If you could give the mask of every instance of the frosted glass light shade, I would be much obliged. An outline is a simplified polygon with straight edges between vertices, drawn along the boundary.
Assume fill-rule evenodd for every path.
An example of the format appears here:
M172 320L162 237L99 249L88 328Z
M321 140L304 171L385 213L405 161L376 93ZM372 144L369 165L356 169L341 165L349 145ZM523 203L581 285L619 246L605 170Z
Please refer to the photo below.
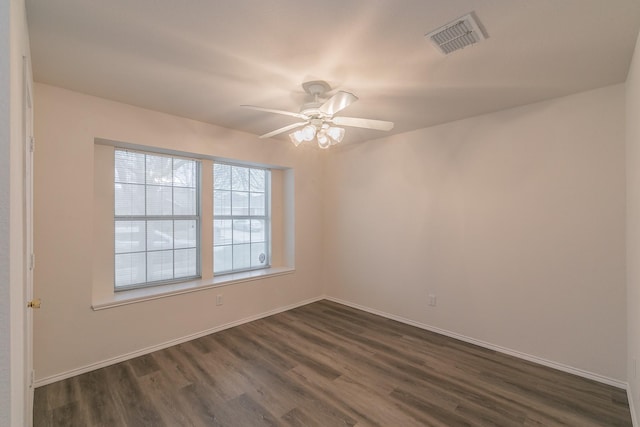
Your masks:
M294 132L289 134L289 136L291 140L296 147L300 145L305 139L304 138L303 132L300 130Z
M334 127L329 127L326 132L328 136L332 138L337 143L341 142L344 137L345 133L345 129L344 128Z
M320 133L317 138L319 147L324 149L328 148L331 144L331 143L329 139L324 133Z
M289 137L293 144L297 147L303 142L307 141L311 141L316 138L319 147L325 149L342 141L345 134L345 129L338 127L331 127L326 123L319 129L312 125L308 125L297 131L290 133Z
M305 141L309 141L313 140L313 139L316 134L316 130L315 126L311 125L306 125L302 130L303 136L304 134L304 139Z

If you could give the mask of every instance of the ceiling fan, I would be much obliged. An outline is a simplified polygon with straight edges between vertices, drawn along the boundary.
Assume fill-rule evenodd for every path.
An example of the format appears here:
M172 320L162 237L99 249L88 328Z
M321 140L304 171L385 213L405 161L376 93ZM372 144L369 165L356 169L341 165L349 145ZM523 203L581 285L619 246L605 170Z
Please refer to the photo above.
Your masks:
M354 94L343 91L339 91L327 99L323 98L331 89L328 83L324 81L310 81L302 84L303 89L314 99L302 105L299 113L282 110L272 109L249 105L241 105L243 107L266 112L285 115L301 119L302 121L280 128L260 136L260 138L269 138L301 127L288 135L296 147L305 141L312 141L315 137L320 148L327 148L342 141L346 130L340 126L356 127L384 131L392 130L394 122L361 118L334 116L359 99Z

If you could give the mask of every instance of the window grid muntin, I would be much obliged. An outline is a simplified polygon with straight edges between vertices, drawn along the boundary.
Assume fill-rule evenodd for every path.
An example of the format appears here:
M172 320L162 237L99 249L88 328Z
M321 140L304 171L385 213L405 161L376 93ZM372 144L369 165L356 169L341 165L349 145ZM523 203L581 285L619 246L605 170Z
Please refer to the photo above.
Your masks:
M120 181L114 176L114 184L129 185L139 185L144 187L144 207L145 215L116 215L115 194L114 195L114 230L118 222L131 221L139 221L144 222L145 231L144 233L145 251L118 252L114 249L114 291L120 291L162 285L201 278L200 241L201 228L200 221L200 190L201 183L200 164L198 160L184 157L165 155L156 153L125 149L116 149L113 156L117 156L119 152L126 153L136 153L144 156L143 169L144 184ZM149 276L148 270L149 262L148 256L145 255L144 282L118 286L116 284L117 271L115 262L118 255L145 254L161 252L167 252L171 250L173 259L172 266L172 279L151 281L148 280ZM172 196L172 215L147 215L148 186L169 187L168 185L148 184L147 165L148 156L170 158L171 160L172 182L170 187ZM172 221L172 249L148 250L148 225L149 221ZM195 190L195 215L173 215L175 208L174 188L190 188ZM175 277L175 256L176 250L186 250L188 249L196 249L196 255L195 275ZM180 220L195 221L195 247L175 248L175 222ZM174 164L175 160L184 160L193 162L194 166L193 186L175 186L175 169ZM114 247L116 237L114 231Z
M214 275L223 275L269 268L271 264L270 219L270 203L271 173L270 169L223 162L214 162L212 169L214 201L216 191L222 191L230 193L229 204L230 202L229 210L232 214L215 214L216 207L214 205L213 226L213 248ZM264 264L253 267L233 269L233 250L235 246L244 245L249 245L249 253L251 258L251 243L263 243L265 247L264 252L266 258ZM228 188L216 188L215 179L216 165L220 165L248 169L249 173L248 190L234 190L233 174L231 174ZM249 230L251 230L251 219L256 220L262 220L264 224L264 240L259 242L239 243L234 243L233 233L235 233L233 226L233 220L245 220L249 221ZM215 220L232 220L231 228L232 232L231 240L230 244L217 245L215 237ZM231 269L220 271L216 271L215 258L215 247L226 247L231 248ZM233 192L238 192L247 193L248 196L247 201L249 211L248 215L233 215ZM251 193L264 194L263 210L265 215L251 215ZM264 184L263 191L252 191L251 178L251 170L264 171Z

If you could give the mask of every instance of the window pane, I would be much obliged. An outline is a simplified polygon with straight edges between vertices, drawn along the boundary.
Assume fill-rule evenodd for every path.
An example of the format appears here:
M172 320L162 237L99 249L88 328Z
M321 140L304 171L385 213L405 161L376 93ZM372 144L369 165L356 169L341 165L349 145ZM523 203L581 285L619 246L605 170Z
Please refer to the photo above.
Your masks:
M269 247L268 238L269 234L267 228L269 224L267 207L269 194L269 170L241 166L214 164L214 272L219 273L265 267L269 264L268 253Z
M231 244L233 236L232 225L232 220L214 220L214 246L225 245Z
M145 221L115 221L115 253L136 252L146 251L145 238Z
M266 248L266 243L251 243L251 268L256 267L265 266L267 261Z
M181 187L186 187L195 188L197 183L196 162L192 160L173 158L173 180L174 186Z
M151 282L152 281L168 280L173 278L173 253L172 249L167 251L149 252L147 254L147 281Z
M249 192L244 192L232 191L232 215L249 215Z
M215 190L214 193L214 199L213 204L214 212L214 216L219 215L231 215L231 192L224 190Z
M250 234L251 242L265 242L265 220L252 219L250 222Z
M214 189L231 190L231 166L229 165L220 164L214 163Z
M242 243L249 243L251 234L250 231L251 225L250 220L246 219L240 219L236 220L233 220L233 244Z
M142 253L122 254L117 254L115 257L115 288L119 287L143 283L146 281L146 255L143 251Z
M249 191L249 169L244 167L232 166L232 190L243 191Z
M173 221L169 220L165 220L163 221L148 221L147 226L147 246L148 250L162 250L173 249Z
M250 191L255 192L265 192L265 170L257 169L250 169Z
M233 258L232 246L228 245L229 246L214 246L214 273L224 272L232 270L233 266L232 262Z
M146 184L164 185L171 186L173 182L172 157L146 155Z
M240 244L236 245L233 245L233 269L236 270L242 269L246 269L250 268L250 262L251 252L249 244Z
M197 250L194 248L191 249L184 249L176 250L174 254L175 260L175 278L184 277L189 277L197 275Z
M114 188L115 194L115 198L114 202L115 206L115 215L122 216L145 215L145 206L144 202L145 198L145 186L136 184L120 184L116 183Z
M146 193L146 215L172 215L172 193L173 187L155 186L148 185Z
M195 220L176 220L174 223L174 248L195 248L197 244L197 228Z
M261 216L265 216L265 193L250 193L250 215Z
M116 183L130 183L145 184L145 177L144 173L145 169L145 155L141 153L130 152L115 150L115 173L114 177Z
M196 190L193 188L179 188L177 187L173 189L174 199L174 208L173 215L195 215L196 211Z
M115 149L114 208L115 283L116 288L170 280L182 277L193 277L199 275L199 212L198 205L199 183L199 161L175 158L168 156L127 152ZM139 221L129 221L129 216L141 216ZM197 219L182 219L181 216L191 216ZM163 219L152 218L158 216Z

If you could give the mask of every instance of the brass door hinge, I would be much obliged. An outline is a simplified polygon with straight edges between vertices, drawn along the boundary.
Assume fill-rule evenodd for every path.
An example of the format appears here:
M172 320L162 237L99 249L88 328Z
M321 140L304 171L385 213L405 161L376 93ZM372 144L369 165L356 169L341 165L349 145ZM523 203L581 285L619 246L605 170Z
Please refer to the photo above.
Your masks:
M41 299L40 301L39 297L28 302L27 307L35 309L37 309L41 308Z

